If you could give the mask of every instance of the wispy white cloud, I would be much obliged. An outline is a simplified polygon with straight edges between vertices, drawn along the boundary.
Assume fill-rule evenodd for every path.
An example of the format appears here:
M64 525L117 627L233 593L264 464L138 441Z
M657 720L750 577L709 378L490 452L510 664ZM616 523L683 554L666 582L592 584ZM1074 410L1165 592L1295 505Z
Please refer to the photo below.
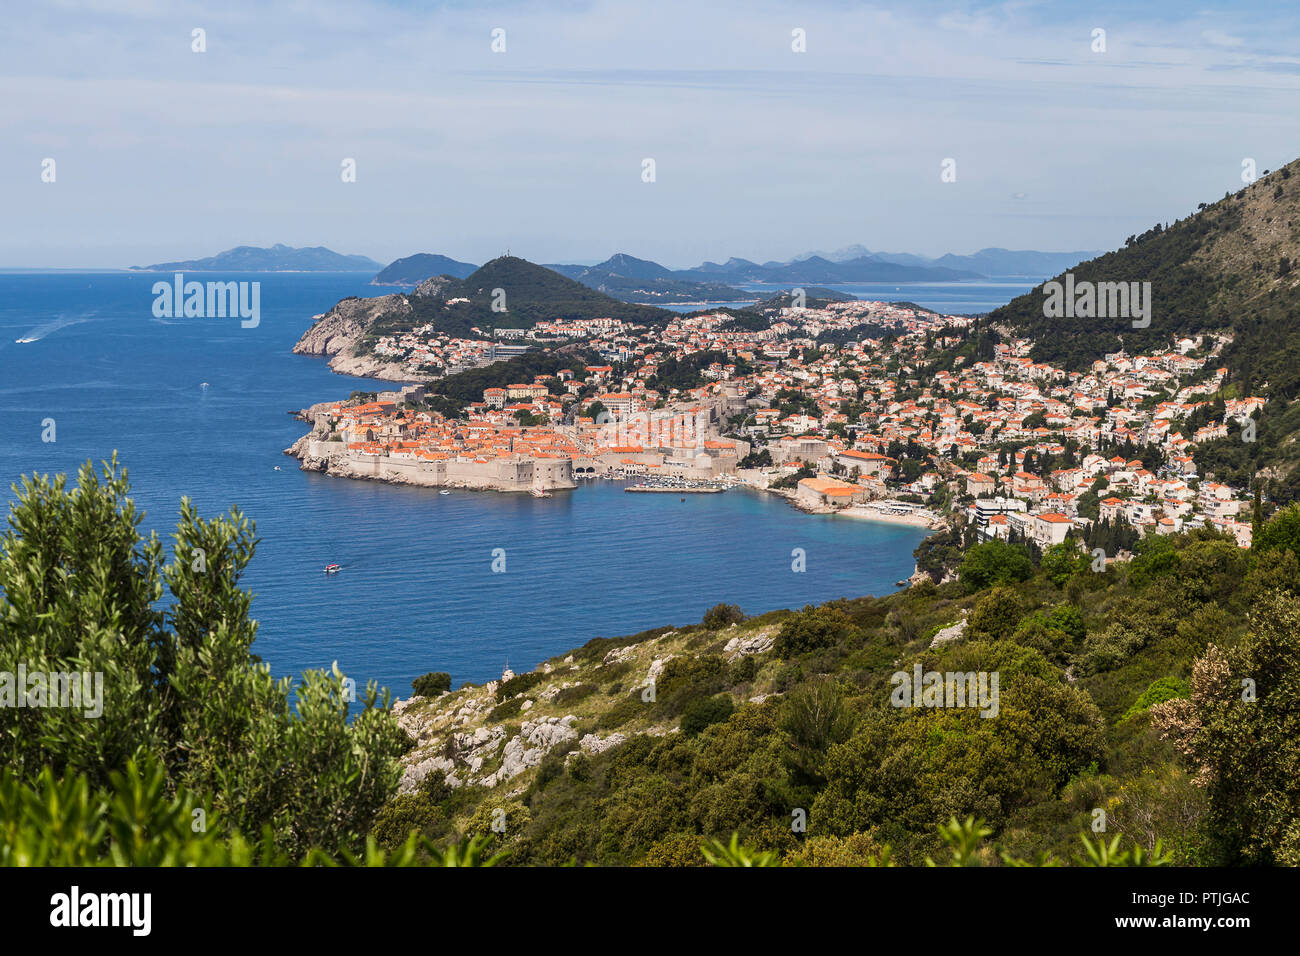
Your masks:
M1300 66L1294 21L1264 4L1250 16L1228 1L1186 10L1026 3L786 4L729 2L440 4L378 2L173 3L64 1L9 10L0 70L0 200L9 226L0 237L0 264L115 265L201 254L241 242L323 244L384 259L424 250L481 260L507 247L539 260L588 259L621 250L679 265L730 254L765 259L853 243L936 254L991 245L1046 248L1104 247L1234 186L1244 155L1268 168L1292 158ZM958 161L958 182L940 183L939 162L949 156ZM40 183L40 160L58 159L58 183ZM358 183L339 181L344 157L357 159ZM641 183L640 163L655 157L659 181ZM191 30L206 30L207 53L191 53ZM506 53L491 52L494 27L506 29ZM807 53L791 51L793 29L806 31ZM1092 50L1096 28L1106 30L1106 52Z

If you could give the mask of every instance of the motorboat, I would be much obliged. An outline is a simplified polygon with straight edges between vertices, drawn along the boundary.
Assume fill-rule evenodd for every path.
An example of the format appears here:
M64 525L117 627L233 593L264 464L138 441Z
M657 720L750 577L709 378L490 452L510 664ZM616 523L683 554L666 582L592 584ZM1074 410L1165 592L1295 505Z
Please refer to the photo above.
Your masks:
M328 564L324 569L324 573L329 574L334 574L341 571L341 566L336 563Z

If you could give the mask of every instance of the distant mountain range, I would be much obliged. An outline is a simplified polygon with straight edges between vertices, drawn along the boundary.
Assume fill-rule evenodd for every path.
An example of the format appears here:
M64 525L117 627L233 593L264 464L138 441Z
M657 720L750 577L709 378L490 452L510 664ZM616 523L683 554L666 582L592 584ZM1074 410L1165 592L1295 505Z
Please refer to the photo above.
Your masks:
M628 301L660 304L698 302L722 302L753 301L755 294L734 288L722 281L690 278L649 260L639 259L623 253L619 253L595 266L548 264L547 268L613 297Z
M773 261L761 264L733 257L722 264L707 261L696 268L674 272L675 277L697 281L775 284L820 283L824 284L878 282L938 282L970 280L984 278L981 273L944 266L916 266L888 262L873 256L862 256L836 263L820 256L811 256L800 260L782 263Z
M381 264L365 256L340 254L323 247L294 248L283 244L276 244L269 248L240 246L206 258L132 267L132 271L161 272L188 271L205 272L368 272L382 268Z
M734 257L723 263L705 262L693 268L675 270L621 252L596 265L548 264L544 267L624 302L654 305L749 302L765 295L738 288L744 285L769 285L785 287L881 282L903 283L968 281L994 276L1047 276L1095 255L1090 252L1051 253L988 248L968 256L946 255L935 260L909 254L872 253L858 245L827 254L808 254L786 262L772 261L761 263ZM464 279L477 267L445 256L423 253L397 260L377 274L371 284L411 287L440 274Z
M786 262L772 261L761 263L735 257L720 263L707 261L694 268L674 270L621 252L596 265L549 264L544 267L621 301L640 304L734 303L753 301L765 295L738 288L746 284L787 287L877 282L898 283L970 281L990 276L1051 275L1093 256L1091 252L1050 253L987 248L968 256L945 255L935 260L909 254L873 253L861 246L850 246L829 254L811 253ZM137 271L286 272L375 271L371 285L411 288L440 274L464 280L479 267L441 254L421 253L401 258L385 266L365 256L340 254L323 247L295 248L278 243L270 248L240 246L207 258L132 267Z
M872 252L861 245L852 245L830 253L820 252L807 253L792 260L795 264L817 258L839 263L869 258L900 265L919 267L938 267L977 272L983 276L1039 276L1052 275L1101 254L1097 251L1043 252L1028 250L1016 251L993 247L982 249L971 255L947 254L938 258L931 258L905 253Z

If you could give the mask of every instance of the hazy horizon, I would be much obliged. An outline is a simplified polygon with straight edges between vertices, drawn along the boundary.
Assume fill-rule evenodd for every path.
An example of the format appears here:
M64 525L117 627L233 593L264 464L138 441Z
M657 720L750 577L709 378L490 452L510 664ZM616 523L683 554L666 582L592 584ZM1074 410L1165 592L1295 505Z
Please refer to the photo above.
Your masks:
M150 271L150 267L164 264L160 263L137 263L130 266L68 266L64 267L38 266L16 266L0 265L0 273L49 272L101 272ZM601 256L576 257L564 262L541 262L530 260L540 265L568 265L591 266L602 263L619 254L632 255L622 250L616 250ZM825 257L841 250L808 250L793 257L777 260L767 257L751 260L760 265L772 262L789 262L810 258L815 255ZM232 251L238 246L225 249L215 250L208 254L191 256L184 259L170 259L165 262L184 262L209 258ZM908 254L908 250L870 250L869 256L894 256ZM1031 252L1051 254L1063 254L1069 252L1085 252L1089 250L1003 250L1010 252ZM341 255L367 255L360 253L313 244L302 248L325 248L329 251ZM984 247L966 252L953 252L954 255L969 256L993 247ZM441 254L433 250L420 250L398 258L407 258L420 254ZM477 261L457 259L480 267L491 259ZM677 266L672 268L682 269L702 265L704 260L685 266ZM396 261L374 260L385 268ZM269 249L275 244L269 244L256 248ZM363 273L369 270L338 270ZM723 256L720 261L725 262L732 256ZM512 255L518 255L510 250L506 250Z
M0 238L0 267L116 269L209 256L238 245L320 246L385 262L424 251L479 264L507 251L538 263L590 263L620 251L679 269L734 256L763 262L852 245L932 256L994 247L1054 251L1116 248L1128 237L1240 188L1243 160L1253 159L1260 174L1296 157L1293 130L1300 76L1297 18L1281 3L1152 4L1139 13L1120 3L1099 3L1082 12L1052 3L918 2L902 13L871 5L816 2L796 9L772 4L513 3L493 6L371 1L313 4L309 21L294 4L67 1L8 10L0 120L10 147L0 158L0 204L9 227ZM944 160L956 159L956 181L940 181ZM341 166L355 159L356 182L342 182ZM193 30L204 29L206 52L193 52ZM55 182L41 181L46 159L56 161ZM641 178L645 158L655 160L655 182ZM504 29L505 52L492 52L495 29ZM802 29L806 52L794 52L794 31ZM1105 30L1105 52L1094 51L1096 29Z

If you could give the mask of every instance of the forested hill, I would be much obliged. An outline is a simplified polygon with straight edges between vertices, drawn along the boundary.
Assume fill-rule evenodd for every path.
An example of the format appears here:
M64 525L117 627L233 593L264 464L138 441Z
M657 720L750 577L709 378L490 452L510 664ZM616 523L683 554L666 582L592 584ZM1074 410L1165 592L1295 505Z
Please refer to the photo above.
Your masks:
M1151 282L1150 327L1134 330L1132 318L1046 318L1043 285L990 314L992 324L1033 339L1033 359L1083 371L1092 361L1122 348L1136 355L1169 348L1176 338L1214 331L1228 332L1234 339L1214 362L1229 370L1220 399L1261 394L1270 400L1258 423L1259 441L1247 444L1233 435L1213 458L1221 477L1248 480L1258 471L1276 496L1295 500L1300 472L1294 459L1295 439L1300 430L1296 401L1300 394L1300 257L1300 160L1288 165L1166 227L1159 224L1141 235L1129 237L1124 247L1073 267L1074 282Z
M429 323L439 330L462 336L474 336L472 329L529 328L544 320L610 318L646 325L663 325L673 316L671 312L650 306L627 303L611 297L544 267L516 257L502 256L487 263L462 280L441 275L424 282L406 297L413 311L399 324L414 328Z
M597 291L552 270L517 257L502 256L487 263L459 283L453 283L442 295L442 299L467 298L468 302L454 304L453 311L473 320L482 327L484 323L502 327L530 327L540 321L550 319L612 318L644 324L663 325L673 316L671 312L650 306L626 303ZM506 312L492 311L496 290L502 290Z
M497 329L528 329L545 320L609 318L645 325L666 325L674 313L664 309L620 301L543 267L519 258L506 256L490 261L463 279L448 275L433 276L408 293L364 299L345 298L304 333L295 349L304 354L322 354L323 346L312 342L347 339L364 347L382 336L400 335L424 326L462 338L487 338ZM324 350L335 355L338 349Z

